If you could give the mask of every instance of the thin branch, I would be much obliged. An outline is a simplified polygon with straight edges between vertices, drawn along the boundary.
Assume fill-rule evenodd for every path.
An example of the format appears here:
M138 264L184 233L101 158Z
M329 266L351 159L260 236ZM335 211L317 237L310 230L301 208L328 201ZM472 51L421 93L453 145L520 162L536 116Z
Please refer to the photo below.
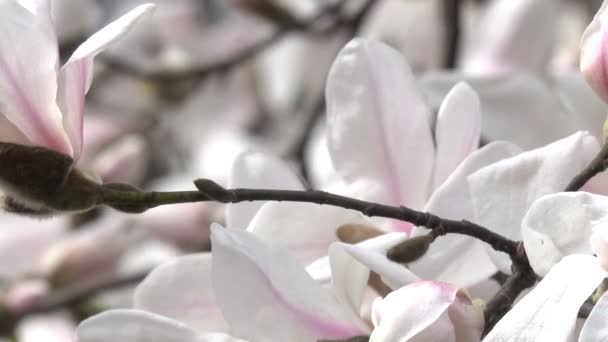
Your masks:
M139 283L149 274L150 270L145 270L136 273L120 276L90 285L59 289L51 293L46 297L36 302L24 310L19 312L8 312L0 310L0 336L11 332L20 320L28 316L36 314L45 313L60 309L74 306L94 296L103 292L118 289Z
M369 202L321 191L310 190L306 191L257 189L226 189L211 180L199 179L194 182L199 191L167 192L150 192L119 190L114 188L102 188L103 204L116 208L151 208L161 205L190 202L216 201L223 203L236 203L250 201L280 201L312 203L335 206L358 211L367 216L373 216L396 219L433 230L438 235L452 233L472 236L488 244L496 250L513 256L517 253L518 242L506 238L486 228L465 220L452 220L444 219L430 213L418 211L403 206L398 207Z
M564 191L568 192L580 190L588 181L596 175L607 170L608 168L608 143L605 143L600 151L597 156L593 159L591 163L577 175L573 178L567 186Z

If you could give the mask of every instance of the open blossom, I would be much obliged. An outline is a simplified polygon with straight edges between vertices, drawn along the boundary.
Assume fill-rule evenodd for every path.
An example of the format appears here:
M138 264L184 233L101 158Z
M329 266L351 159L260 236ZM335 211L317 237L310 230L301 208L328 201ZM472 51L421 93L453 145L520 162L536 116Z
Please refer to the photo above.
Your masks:
M604 2L592 21L583 33L581 45L580 68L588 82L595 91L604 101L608 101L608 60L607 56L608 52L608 12L607 3Z
M140 19L151 12L154 6L149 4L139 6L93 35L78 47L62 68L58 69L59 56L57 38L52 25L49 0L26 1L22 0L5 0L0 2L0 11L4 19L0 21L0 34L3 38L0 44L0 130L1 141L43 147L71 156L76 162L82 153L82 140L84 105L84 98L90 87L93 75L93 60L96 55L122 36Z

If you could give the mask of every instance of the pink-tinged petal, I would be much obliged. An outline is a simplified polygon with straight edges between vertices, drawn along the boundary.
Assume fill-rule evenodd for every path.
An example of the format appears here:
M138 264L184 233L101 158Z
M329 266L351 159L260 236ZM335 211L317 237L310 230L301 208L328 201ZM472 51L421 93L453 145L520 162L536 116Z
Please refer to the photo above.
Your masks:
M554 266L544 279L529 293L514 306L496 325L483 341L488 342L517 341L553 342L571 341L573 336L579 308L605 277L605 273L598 264L596 257L581 255L572 255L564 258Z
M581 41L580 69L589 84L604 101L608 101L608 56L607 52L608 42L608 22L607 3L603 2L601 7L594 17L592 21L583 33Z
M475 309L467 295L460 289L447 283L426 281L422 281L411 284L391 293L383 299L377 299L373 307L373 319L375 327L370 338L370 342L393 341L413 341L420 342L424 341L433 342L446 341L463 342L479 340L483 329L483 314ZM477 337L472 339L466 339L469 337Z
M143 310L168 317L183 323L199 332L208 331L214 331L218 332L227 331L228 327L215 301L212 287L211 274L211 253L202 253L181 257L163 264L154 269L137 288L134 295L134 307Z
M79 46L59 72L58 83L57 103L63 114L63 125L72 145L74 152L73 158L77 161L82 151L82 141L84 106L84 98L90 87L93 75L93 60L96 55L128 32L141 19L151 14L155 6L151 4L145 4L137 7L94 34Z
M391 247L407 239L406 235L402 233L390 233L379 237L365 241L356 245L343 245L344 250L353 258L360 263L379 275L385 284L394 290L420 280L420 278L402 265L389 260L386 256L386 251Z
M17 325L16 336L20 342L37 342L41 341L50 342L76 342L76 336L74 332L76 324L73 318L66 312L36 315L26 318Z
M586 167L599 151L599 145L596 139L586 132L579 132L542 148L526 152L483 168L468 177L475 213L475 222L495 231L509 238L517 240L521 240L521 224L525 214L535 200L545 195L562 191L573 177ZM491 257L498 267L505 272L510 272L510 259L504 254L488 249Z
M585 323L579 336L579 342L604 342L608 341L608 325L605 323L608 322L608 293L604 293L595 305L591 313Z
M592 254L589 239L595 229L602 229L608 224L608 197L581 192L561 193L544 196L533 203L523 220L521 229L524 246L532 267L536 273L543 277L551 268L565 256L571 254Z
M39 17L20 5L17 1L1 1L0 6L0 13L4 14L4 19L0 24L0 34L3 38L0 44L0 112L16 127L26 136L31 144L47 147L66 154L71 154L72 150L68 139L61 123L61 115L55 103L57 88L57 74L56 69L58 61L57 42L52 29L49 25L50 19L44 19Z
M196 332L181 322L159 315L139 310L110 310L87 319L78 326L76 333L79 342L112 342L119 341L142 342L201 342Z
M525 69L537 72L546 70L553 52L559 18L559 1L553 0L498 0L492 2L471 39L469 46L465 46L463 69L468 73L491 74L501 71L515 69Z
M422 278L443 281L463 287L468 287L479 282L494 273L496 269L486 253L482 243L475 239L455 234L448 234L437 239L432 243L424 257L407 265L411 270ZM474 221L473 201L468 186L467 177L479 169L504 159L512 157L520 153L521 149L511 143L503 142L493 142L470 154L468 158L463 161L441 186L434 191L426 205L424 210L449 219L465 219ZM417 227L412 231L413 237L429 233L427 228Z
M478 95L467 83L458 83L448 94L444 100L439 110L435 131L435 138L437 147L434 174L434 188L438 188L460 164L468 156L478 148L480 136L481 122L481 107Z
M264 205L253 219L247 230L253 233L260 239L272 245L289 251L302 265L306 265L327 254L330 243L337 241L336 230L342 225L350 223L362 223L367 222L360 213L342 208L304 203L272 202Z
M425 94L434 108L438 108L443 99L452 87L461 81L465 81L476 90L483 107L482 135L486 140L493 141L502 140L512 142L526 150L543 146L585 128L581 124L578 114L574 115L567 109L551 83L538 75L524 72L511 72L490 77L476 77L460 73L437 72L425 74L420 81L422 88L426 90Z
M213 255L212 262L212 282L217 302L234 335L245 339L271 341L310 341L326 338L333 339L350 337L367 333L368 329L358 316L354 316L349 308L321 286L313 281L300 264L288 254L280 250L274 250L258 239L251 233L238 229L228 229L213 224L211 234Z
M434 147L429 125L428 109L419 94L412 72L400 54L383 43L358 38L353 40L344 47L336 59L329 73L326 91L328 118L328 137L330 153L337 172L351 185L358 187L365 183L368 192L362 195L363 199L394 205L405 205L415 208L422 208L429 194L434 157Z
M283 161L275 157L259 152L250 152L241 153L234 162L228 184L228 188L253 188L274 189L297 190L305 190L301 181L291 168ZM234 228L246 228L259 210L267 202L261 201L251 202L227 205L226 219L227 227Z
M2 142L6 142L19 144L24 145L29 145L31 144L28 138L14 125L4 116L0 114L0 135Z

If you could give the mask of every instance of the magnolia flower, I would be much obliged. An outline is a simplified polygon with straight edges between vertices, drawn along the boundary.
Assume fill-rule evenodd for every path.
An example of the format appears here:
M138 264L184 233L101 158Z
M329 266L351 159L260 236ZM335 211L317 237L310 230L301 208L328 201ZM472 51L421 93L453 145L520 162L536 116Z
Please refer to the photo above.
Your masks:
M539 284L509 311L484 338L483 342L497 342L509 340L518 341L560 342L573 341L575 336L577 317L580 307L606 276L606 271L600 267L596 257L585 255L572 255L566 257L554 266ZM606 322L606 311L608 303L608 295L604 294L599 300L584 325L578 339L579 342L589 342L602 341L607 338L605 326Z
M51 20L49 0L26 1L5 0L0 3L0 11L6 18L0 22L0 32L4 38L0 46L0 110L3 114L0 127L1 141L26 145L41 146L68 155L77 162L82 152L82 126L84 110L84 98L91 84L93 73L93 57L122 36L135 25L138 20L152 12L153 4L141 5L96 33L79 46L64 66L58 69L58 50L57 41Z
M604 1L601 7L594 17L593 20L586 29L583 34L581 42L580 69L591 86L595 91L604 101L608 101L608 82L606 70L608 66L606 62L606 55L608 52L608 33L606 25L608 24L607 2Z
M289 253L270 246L246 231L213 225L212 229L213 257L207 253L182 257L158 267L137 288L135 294L135 310L111 310L84 321L76 330L80 342L114 341L118 338L136 342L241 341L225 333L252 341L295 341L312 342L321 339L337 339L370 334L369 325L358 315L369 272L366 268L346 257L346 248L358 248L339 243L331 246L329 252L333 273L331 283L322 285L315 282ZM451 334L474 336L480 333L479 322L484 322L481 313L474 310L464 293L448 284L421 282L406 288L376 305L375 311L378 336L394 336L381 341L392 342L403 341L402 336L447 336ZM397 270L386 263L381 275L404 279L396 273L408 271L401 267ZM403 325L391 323L396 314L401 316ZM443 325L445 316L451 321L451 326ZM423 295L426 302L417 302Z

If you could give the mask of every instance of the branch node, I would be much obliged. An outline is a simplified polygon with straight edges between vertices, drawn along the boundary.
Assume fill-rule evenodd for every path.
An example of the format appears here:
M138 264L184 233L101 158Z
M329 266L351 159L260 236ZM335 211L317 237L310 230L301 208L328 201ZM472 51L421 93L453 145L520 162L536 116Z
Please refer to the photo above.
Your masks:
M216 201L223 203L228 203L236 201L236 197L234 193L226 189L217 183L209 179L198 179L194 181L194 183L198 190L203 193L210 198Z

